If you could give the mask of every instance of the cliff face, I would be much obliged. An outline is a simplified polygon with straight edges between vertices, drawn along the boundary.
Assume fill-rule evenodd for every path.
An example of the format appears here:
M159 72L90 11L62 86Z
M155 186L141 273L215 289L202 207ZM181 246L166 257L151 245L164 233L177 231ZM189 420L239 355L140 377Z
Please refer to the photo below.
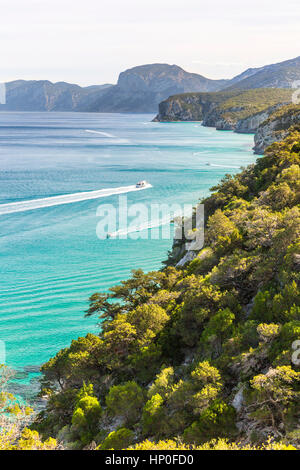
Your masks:
M254 150L256 154L263 154L265 149L274 142L283 140L288 134L288 129L292 126L300 126L300 105L291 105L285 107L274 113L267 119L258 127L256 134L254 138L255 143Z
M259 127L269 116L283 105L281 103L276 105L268 108L259 113L257 113L248 117L248 118L237 121L235 128L235 132L240 133L256 133Z
M183 96L181 95L176 95L164 101L159 104L159 113L153 121L202 121L204 117L204 108L208 112L210 108L211 103L209 101L205 102L205 99L202 94L187 94Z
M265 121L274 110L278 108L279 104L266 109L261 112L255 113L245 118L240 119L234 114L238 115L243 109L242 107L228 108L229 115L224 115L216 106L211 109L208 114L204 116L203 122L203 126L210 127L214 127L218 130L231 130L238 133L255 133L261 123Z

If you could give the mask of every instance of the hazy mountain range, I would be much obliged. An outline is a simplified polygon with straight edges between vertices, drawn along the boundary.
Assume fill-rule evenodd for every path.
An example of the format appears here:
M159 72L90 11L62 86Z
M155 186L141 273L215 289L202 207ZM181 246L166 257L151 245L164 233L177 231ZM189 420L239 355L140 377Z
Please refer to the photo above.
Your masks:
M63 82L53 83L47 80L33 81L18 80L6 83L6 105L0 105L0 110L5 111L71 111L94 112L143 112L156 113L159 103L174 94L193 92L211 92L223 90L265 88L291 88L296 80L300 80L300 57L290 60L258 68L251 68L230 80L212 80L200 75L187 72L177 65L159 64L152 64L134 67L121 73L116 85L107 84L84 87Z

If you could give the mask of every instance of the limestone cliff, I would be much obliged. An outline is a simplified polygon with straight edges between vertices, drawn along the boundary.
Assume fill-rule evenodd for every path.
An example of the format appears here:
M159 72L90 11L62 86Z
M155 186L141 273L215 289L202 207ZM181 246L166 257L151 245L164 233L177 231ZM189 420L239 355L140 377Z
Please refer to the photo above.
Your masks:
M256 154L263 154L266 147L277 141L283 140L288 134L288 129L292 126L300 126L300 105L290 105L282 108L278 111L271 114L264 122L260 124L255 135L254 139L255 143L254 150Z

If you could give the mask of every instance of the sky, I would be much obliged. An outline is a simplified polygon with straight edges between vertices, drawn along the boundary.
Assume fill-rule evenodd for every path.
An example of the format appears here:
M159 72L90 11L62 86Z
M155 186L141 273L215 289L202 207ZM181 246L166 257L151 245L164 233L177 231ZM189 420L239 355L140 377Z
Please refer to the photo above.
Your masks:
M300 56L300 0L107 0L0 0L0 83L16 79L48 79L52 81L65 81L82 85L116 83L120 72L134 66L151 63L163 63L176 64L188 71L201 74L210 78L230 78L250 67L256 67Z

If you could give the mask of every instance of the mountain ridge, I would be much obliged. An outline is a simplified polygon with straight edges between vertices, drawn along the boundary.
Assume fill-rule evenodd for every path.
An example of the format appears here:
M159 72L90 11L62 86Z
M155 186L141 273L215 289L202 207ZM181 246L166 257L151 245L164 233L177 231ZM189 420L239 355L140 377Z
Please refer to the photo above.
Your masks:
M277 88L293 88L294 83L300 80L300 56L298 57L281 62L267 65L257 69L255 73L244 78L229 88L235 88L244 89L276 87ZM256 69L248 69L252 71Z
M120 73L117 84L93 85L85 87L61 81L54 83L48 80L15 80L6 84L7 94L6 104L0 104L0 111L64 111L99 112L152 113L156 113L159 103L174 95L193 92L215 92L223 90L242 90L258 88L292 88L300 79L300 57L256 68L249 68L232 79L213 80L196 73L191 73L176 65L160 63L140 65L128 69Z

